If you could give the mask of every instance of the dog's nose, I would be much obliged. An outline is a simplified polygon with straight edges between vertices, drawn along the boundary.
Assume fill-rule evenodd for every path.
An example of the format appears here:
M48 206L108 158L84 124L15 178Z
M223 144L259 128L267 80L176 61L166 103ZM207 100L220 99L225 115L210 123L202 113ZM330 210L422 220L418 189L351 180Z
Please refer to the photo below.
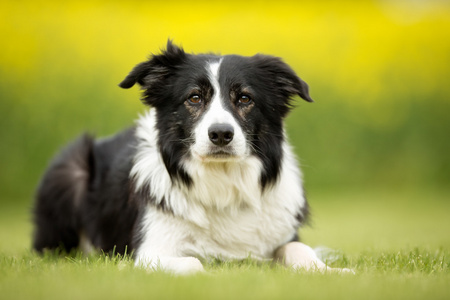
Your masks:
M224 146L228 144L233 140L234 134L234 130L232 126L228 124L213 124L208 130L208 134L210 141L214 144L218 146Z

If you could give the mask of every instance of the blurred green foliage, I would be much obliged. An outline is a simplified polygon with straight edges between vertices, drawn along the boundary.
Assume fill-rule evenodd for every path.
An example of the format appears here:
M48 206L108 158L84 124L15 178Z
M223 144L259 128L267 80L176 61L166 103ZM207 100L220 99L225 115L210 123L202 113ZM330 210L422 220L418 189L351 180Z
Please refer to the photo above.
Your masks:
M130 124L145 109L140 102L138 89L122 90L116 86L135 64L144 60L150 52L158 53L170 36L187 51L250 55L260 52L282 57L310 86L313 104L300 101L287 120L288 133L302 163L308 189L344 189L414 187L420 186L447 187L450 177L449 139L450 77L450 5L443 1L320 1L234 2L71 1L25 1L4 1L0 3L0 32L3 40L0 55L0 200L9 203L20 199L29 200L48 161L60 147L84 131L89 131L101 136L111 134Z

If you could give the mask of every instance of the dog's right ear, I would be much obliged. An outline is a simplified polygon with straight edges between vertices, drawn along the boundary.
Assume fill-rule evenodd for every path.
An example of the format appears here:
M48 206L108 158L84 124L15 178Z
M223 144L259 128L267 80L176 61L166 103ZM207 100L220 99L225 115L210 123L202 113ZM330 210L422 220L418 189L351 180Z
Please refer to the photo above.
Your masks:
M167 84L170 77L176 68L185 61L187 55L182 48L173 44L171 40L168 40L166 49L159 55L154 55L150 56L148 61L138 64L119 85L122 88L127 89L133 87L137 82L141 87L142 89L146 90L143 94L143 101L148 104L153 105L152 101L153 95L157 96Z
M149 61L141 63L134 67L133 69L128 75L119 85L122 88L127 89L132 87L137 83L138 83L142 86L144 86L144 79L150 72L152 68L151 60L149 60Z

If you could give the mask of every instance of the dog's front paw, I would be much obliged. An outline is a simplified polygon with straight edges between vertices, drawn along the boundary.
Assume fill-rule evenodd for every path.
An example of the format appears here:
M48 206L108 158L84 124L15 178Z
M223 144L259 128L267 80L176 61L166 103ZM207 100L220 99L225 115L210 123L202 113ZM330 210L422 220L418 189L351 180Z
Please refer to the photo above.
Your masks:
M332 268L328 266L318 258L314 250L310 247L302 243L298 242L290 242L277 249L274 257L277 261L281 262L286 266L291 268L297 271L310 271L328 273L343 273L356 274L352 269L342 268L344 269L336 268Z
M353 275L357 273L352 269L348 268L334 268L338 271L337 272L344 274L353 274Z
M151 272L156 271L161 271L171 273L177 275L188 275L197 273L204 272L204 269L202 264L197 258L193 257L141 257L136 260L135 266L141 267Z
M204 272L204 269L202 264L197 258L191 257L184 257L182 258L177 258L176 261L171 262L171 266L167 269L173 273L179 275L188 275L197 273Z

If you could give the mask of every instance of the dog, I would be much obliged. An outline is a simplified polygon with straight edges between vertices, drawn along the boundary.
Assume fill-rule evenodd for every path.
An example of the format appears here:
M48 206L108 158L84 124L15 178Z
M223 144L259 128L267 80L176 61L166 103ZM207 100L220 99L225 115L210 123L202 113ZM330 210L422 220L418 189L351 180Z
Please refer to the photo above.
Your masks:
M136 266L179 274L186 274L204 271L202 259L238 260L250 257L260 260L272 259L294 269L315 270L333 270L320 260L312 249L299 241L298 228L307 222L309 207L303 189L302 176L292 149L288 143L284 127L284 120L293 106L293 96L297 95L308 102L312 102L307 86L281 58L259 54L249 57L235 55L189 54L169 40L164 51L137 65L118 86L127 89L139 84L143 91L141 101L150 107L149 112L139 118L135 126L111 137L97 140L88 134L83 135L67 147L51 162L38 188L34 208L34 230L33 248L38 251L61 249L67 251L78 248L85 252L100 249L106 252L133 253Z

